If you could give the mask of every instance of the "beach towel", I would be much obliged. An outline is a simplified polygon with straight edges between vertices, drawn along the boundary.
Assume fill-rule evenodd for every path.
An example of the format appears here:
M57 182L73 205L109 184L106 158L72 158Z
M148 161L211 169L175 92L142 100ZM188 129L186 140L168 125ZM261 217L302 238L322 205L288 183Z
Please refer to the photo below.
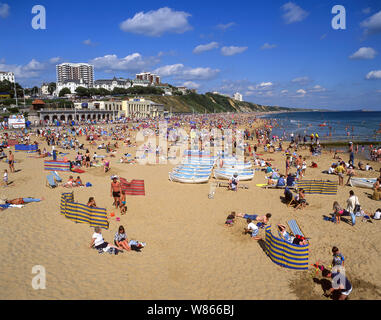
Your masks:
M73 168L70 170L73 172L80 173L84 173L85 171L77 167Z
M123 178L120 178L121 189L128 195L145 195L145 191L144 180L137 180L135 179L130 182Z
M8 146L16 146L14 145L18 144L18 140L16 139L8 139Z
M273 235L271 231L271 225L265 227L265 247L266 253L270 258L273 262L283 267L292 269L297 270L308 270L309 262L308 264L309 256L309 244L305 245L300 245L292 244L284 240Z
M297 182L297 188L300 189L302 188L305 192L305 194L317 194L332 195L336 195L337 193L338 188L338 184L337 182L318 180L306 180L302 181Z
M26 151L29 153L32 153L37 152L38 147L39 146L34 144L30 145L20 144L16 144L15 147L15 152Z

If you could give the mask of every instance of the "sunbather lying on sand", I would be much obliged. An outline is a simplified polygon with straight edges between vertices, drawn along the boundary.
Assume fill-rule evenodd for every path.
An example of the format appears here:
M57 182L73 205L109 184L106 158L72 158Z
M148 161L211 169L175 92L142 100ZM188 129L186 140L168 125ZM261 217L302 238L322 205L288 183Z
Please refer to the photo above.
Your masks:
M266 215L262 216L254 215L250 215L242 213L238 213L237 216L245 219L250 219L254 221L261 222L265 224L269 222L269 220L271 217L272 216L271 213L267 213Z

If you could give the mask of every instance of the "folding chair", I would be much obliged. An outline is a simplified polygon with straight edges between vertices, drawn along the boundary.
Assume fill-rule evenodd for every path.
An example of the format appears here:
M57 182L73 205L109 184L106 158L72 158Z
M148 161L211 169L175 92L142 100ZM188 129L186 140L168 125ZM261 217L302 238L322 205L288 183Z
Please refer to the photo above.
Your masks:
M299 235L303 237L305 237L297 223L296 220L289 220L287 223L291 231L294 236Z
M297 202L294 197L293 193L290 191L288 187L286 187L284 192L285 200L287 204L287 208L288 207L294 204L297 204Z
M55 181L59 183L62 182L62 178L60 177L56 171L51 171L52 176L54 177Z
M46 185L50 187L50 188L54 188L58 186L57 185L53 175L49 175L45 178L47 178L46 183Z

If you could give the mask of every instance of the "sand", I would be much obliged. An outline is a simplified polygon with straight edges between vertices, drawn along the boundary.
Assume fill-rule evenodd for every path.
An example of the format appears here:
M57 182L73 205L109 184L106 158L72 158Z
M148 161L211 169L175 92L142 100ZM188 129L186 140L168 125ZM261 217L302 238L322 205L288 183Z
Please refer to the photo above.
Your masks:
M0 299L252 299L324 299L320 275L314 280L310 271L294 271L277 266L264 253L261 244L242 233L247 222L240 218L232 228L224 227L225 218L231 211L261 214L272 213L271 224L274 230L277 223L285 223L292 218L297 220L305 234L311 238L310 264L320 260L327 265L331 262L331 246L338 246L346 259L345 263L347 274L354 287L351 299L381 299L380 250L380 221L370 223L358 221L354 227L344 222L337 225L323 220L323 216L332 212L333 201L337 200L343 207L348 197L349 190L353 189L366 210L374 213L381 203L370 199L366 196L372 190L340 186L336 196L316 195L307 195L308 207L301 211L289 208L281 202L282 190L267 190L255 186L266 182L264 173L257 170L253 181L244 182L250 186L248 190L239 189L237 193L218 188L213 199L208 199L209 188L214 179L207 184L197 185L187 185L168 181L168 174L175 165L134 165L117 163L120 156L127 151L134 154L134 149L123 147L118 150L117 157L111 160L111 172L104 174L102 168L89 168L81 176L83 183L90 182L93 186L89 188L74 188L75 201L86 203L90 196L94 196L98 206L107 208L108 213L115 212L110 195L110 175L116 174L127 179L144 179L146 196L127 196L128 211L119 222L110 218L110 228L102 232L106 241L112 242L119 225L124 225L128 238L146 242L147 246L140 252L125 252L119 255L99 254L89 247L93 230L88 224L76 224L59 214L60 194L69 190L62 187L51 189L45 186L46 173L43 169L43 159L28 158L28 154L19 152L15 154L17 173L9 173L10 186L1 189L0 196L10 199L20 197L46 197L43 202L27 204L24 208L10 208L0 213ZM300 153L308 157L308 165L313 161L318 162L319 168L308 168L305 179L330 179L336 181L337 177L325 175L320 172L329 168L333 154L325 153L319 157L311 157L307 150ZM46 271L46 289L36 290L32 288L32 268L35 264L43 266ZM265 158L274 158L273 165L284 172L284 157L281 153L265 154ZM362 176L377 177L377 173L361 172ZM66 182L70 173L60 173ZM1 170L9 167L5 162L1 162ZM372 162L373 167L379 171L380 164ZM70 151L72 160L76 151ZM96 154L106 154L98 149ZM261 147L257 153L263 153Z

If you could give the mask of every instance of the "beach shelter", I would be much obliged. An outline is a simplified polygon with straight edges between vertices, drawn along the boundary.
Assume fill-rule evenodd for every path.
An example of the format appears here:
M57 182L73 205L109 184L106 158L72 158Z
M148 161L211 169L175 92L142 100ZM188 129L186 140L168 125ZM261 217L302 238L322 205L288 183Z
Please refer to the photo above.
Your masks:
M273 262L283 267L292 269L297 270L308 270L309 250L309 244L305 245L300 245L292 244L280 238L273 235L271 231L271 225L265 227L265 247L266 253L270 258Z
M55 161L45 160L44 163L44 170L55 171L71 171L70 168L70 162L60 161Z
M74 202L74 193L61 193L60 211L61 215L63 215L74 222L79 223L88 223L92 227L100 227L105 229L109 229L109 224L107 218L107 212L105 208L90 207L84 204Z
M126 195L145 195L145 191L144 180L137 180L135 179L130 182L123 178L120 178L120 183L122 191L124 191Z
M337 193L338 188L338 184L337 182L318 180L302 180L297 183L297 188L300 189L302 188L305 192L307 194L317 194L332 195L336 195Z
M39 145L34 144L30 145L20 144L16 144L15 147L15 152L25 151L29 153L32 152L37 152L38 146Z

